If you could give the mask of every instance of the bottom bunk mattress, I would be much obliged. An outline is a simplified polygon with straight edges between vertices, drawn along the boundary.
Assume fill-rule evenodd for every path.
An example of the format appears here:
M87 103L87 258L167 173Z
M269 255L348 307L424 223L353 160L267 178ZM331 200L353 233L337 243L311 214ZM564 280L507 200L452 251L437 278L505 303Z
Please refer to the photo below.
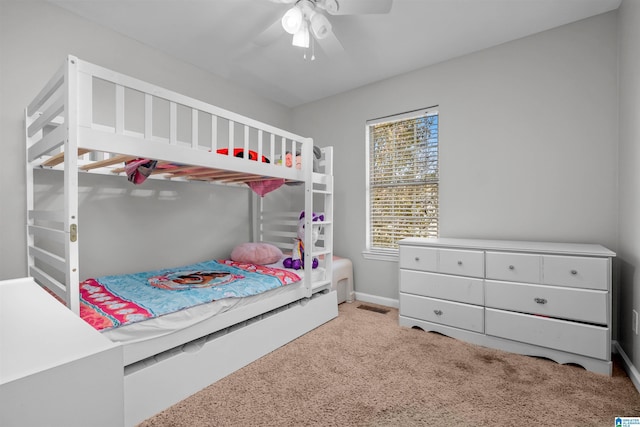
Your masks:
M281 261L267 266L236 262L229 260L213 260L174 268L88 279L80 283L80 316L113 342L131 343L159 337L186 328L229 310L271 298L275 296L301 288L304 271L285 269ZM319 268L312 271L315 278L323 273Z

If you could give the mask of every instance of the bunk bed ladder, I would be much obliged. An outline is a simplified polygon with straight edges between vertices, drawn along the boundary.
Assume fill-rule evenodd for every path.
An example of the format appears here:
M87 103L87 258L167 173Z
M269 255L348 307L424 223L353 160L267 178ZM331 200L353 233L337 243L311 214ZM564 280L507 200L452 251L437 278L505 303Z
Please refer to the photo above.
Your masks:
M305 247L312 247L314 250L305 252L305 265L312 265L313 258L316 257L324 260L321 264L324 269L324 279L311 283L310 274L308 286L312 293L331 288L332 281L333 261L333 147L327 147L322 149L322 166L323 173L311 173L311 179L307 181L309 187L305 194L305 204L309 198L311 206L305 206L306 212L313 212L313 207L320 198L320 202L316 204L321 206L324 219L319 222L312 222L312 215L305 215ZM320 226L323 230L322 237L323 243L321 247L316 247L310 243L312 239L311 235L312 223L316 226Z
M305 215L305 229L304 244L305 248L312 247L312 251L305 251L304 265L312 265L314 256L320 259L320 266L325 270L322 278L312 281L311 275L305 275L304 281L308 296L321 291L330 289L332 284L333 250L333 147L321 148L320 172L314 172L311 162L305 163L305 171L308 170L304 188L304 211L309 212L321 213L325 216L323 221L313 221L312 215ZM268 210L264 199L251 193L250 198L252 220L251 241L271 243L289 254L296 234L300 211L279 211ZM321 245L312 245L312 227L321 227L320 239ZM313 152L304 151L308 146L313 150L312 140L307 140L302 145L303 152L313 157Z

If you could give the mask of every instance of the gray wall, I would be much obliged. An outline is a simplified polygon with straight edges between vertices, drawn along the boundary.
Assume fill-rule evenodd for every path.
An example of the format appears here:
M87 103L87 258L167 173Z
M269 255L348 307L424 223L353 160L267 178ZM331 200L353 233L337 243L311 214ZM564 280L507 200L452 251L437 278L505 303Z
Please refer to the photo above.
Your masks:
M356 291L390 303L398 299L397 263L365 259L362 255L365 243L365 120L434 105L440 105L440 236L455 237L600 243L615 251L617 247L617 145L618 133L617 110L617 14L613 12L548 31L347 92L293 109L295 132L313 136L318 145L334 145L336 158L335 253L353 259Z
M640 3L634 0L623 0L619 13L619 29L620 43L619 47L620 87L620 143L619 188L620 235L618 259L621 266L619 296L619 309L617 313L620 326L618 340L636 368L640 366L640 338L632 330L632 310L640 311L640 279L638 275L640 264L640 205L638 205L640 190L640 119Z
M23 110L69 54L274 125L289 128L291 115L288 108L257 96L247 90L78 17L62 9L42 1L13 1L1 0L0 5L0 138L4 160L0 180L0 280L26 275L25 222L24 122ZM141 187L135 187L123 179L98 180L90 176L82 176L79 227L81 242L81 277L138 270L194 261L200 259L227 255L235 244L249 239L248 214L248 192L208 184L185 185L178 183L161 185L148 181ZM61 180L48 176L37 188L50 193L53 204L61 190ZM171 245L178 245L180 250L167 249ZM114 196L123 194L127 197L121 199Z

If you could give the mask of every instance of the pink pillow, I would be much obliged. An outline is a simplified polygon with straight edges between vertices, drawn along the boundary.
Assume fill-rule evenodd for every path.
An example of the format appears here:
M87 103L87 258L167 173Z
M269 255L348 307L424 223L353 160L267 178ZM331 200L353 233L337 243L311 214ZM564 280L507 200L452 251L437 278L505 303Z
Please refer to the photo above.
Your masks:
M282 251L276 246L266 243L244 243L235 247L231 253L231 259L236 262L249 263L260 265L271 264L276 262L283 257Z

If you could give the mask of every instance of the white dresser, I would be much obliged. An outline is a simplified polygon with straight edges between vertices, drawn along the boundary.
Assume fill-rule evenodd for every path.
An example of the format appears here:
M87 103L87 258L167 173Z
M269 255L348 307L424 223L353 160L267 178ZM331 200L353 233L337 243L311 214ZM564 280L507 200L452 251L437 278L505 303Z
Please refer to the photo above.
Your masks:
M434 331L480 345L528 355L545 357L561 363L576 363L588 370L608 375L612 373L611 350L611 263L615 253L600 245L460 239L431 239L411 238L400 241L399 272L400 325Z
M121 346L110 341L48 294L30 278L0 281L0 427L47 426L91 426L118 427L124 424L123 381L123 359Z

